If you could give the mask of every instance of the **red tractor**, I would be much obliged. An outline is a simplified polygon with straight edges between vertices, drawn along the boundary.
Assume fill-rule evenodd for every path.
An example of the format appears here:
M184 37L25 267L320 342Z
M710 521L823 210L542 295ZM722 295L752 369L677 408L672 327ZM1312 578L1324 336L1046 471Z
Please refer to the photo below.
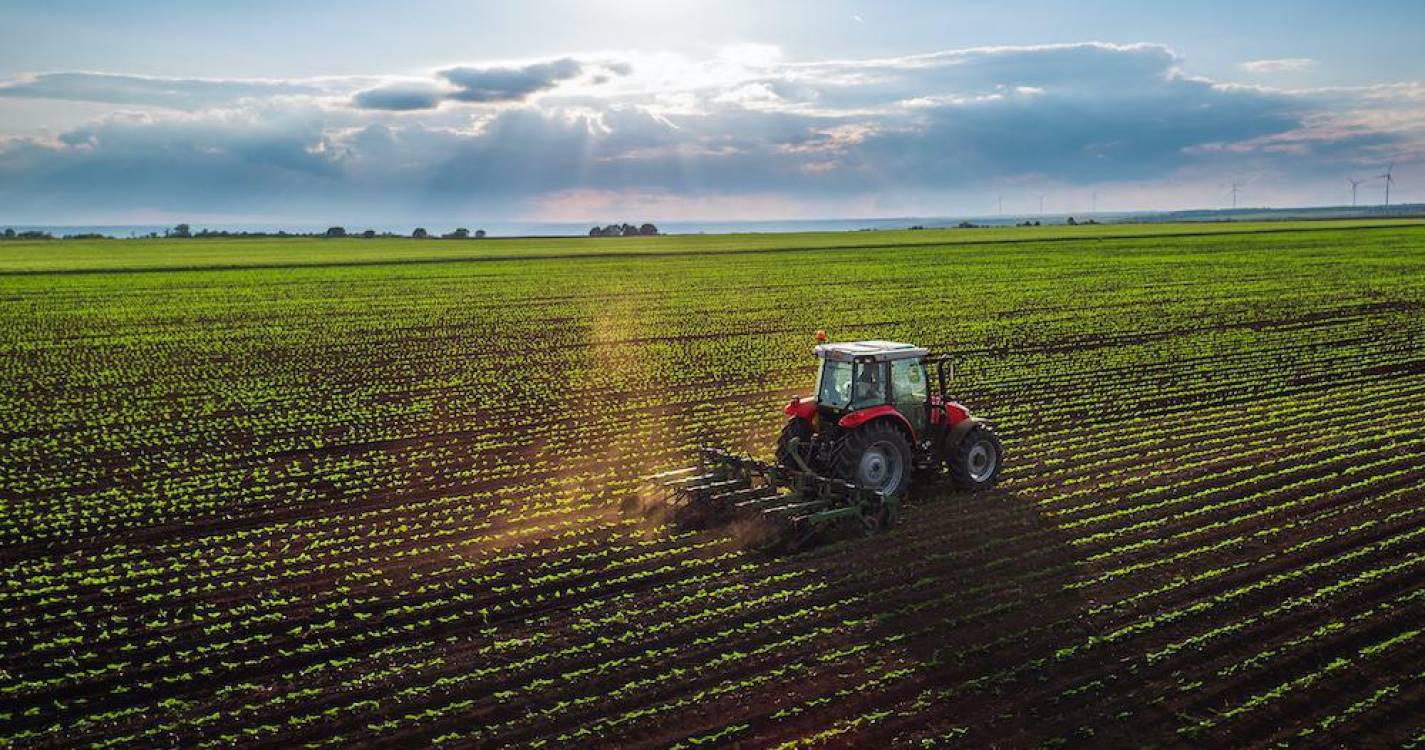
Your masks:
M936 358L939 392L931 393L928 376L929 350L908 344L881 340L817 345L813 353L820 359L816 394L810 398L796 398L784 409L789 418L777 442L777 463L785 465L804 465L817 473L894 495L902 495L909 488L913 471L936 472L943 466L960 489L979 490L994 485L1001 465L1002 446L990 426L970 415L969 410L946 396L948 358Z
M820 331L814 353L820 359L814 397L793 399L784 411L789 416L777 442L775 463L768 463L714 449L703 449L700 465L655 476L655 481L669 492L675 522L703 524L736 513L749 513L773 520L790 531L791 545L798 546L833 521L854 521L865 533L877 533L894 523L898 507L915 474L938 477L943 470L960 490L979 491L995 485L1003 461L1001 444L993 429L946 395L948 358L930 359L928 349L884 340L828 344ZM929 365L936 365L938 392L930 392Z

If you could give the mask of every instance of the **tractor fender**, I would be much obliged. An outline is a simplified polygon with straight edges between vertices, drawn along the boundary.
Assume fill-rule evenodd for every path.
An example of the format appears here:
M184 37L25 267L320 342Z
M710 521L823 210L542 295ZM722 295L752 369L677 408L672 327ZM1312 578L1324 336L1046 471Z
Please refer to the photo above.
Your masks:
M815 400L808 399L804 400L799 397L793 397L790 403L784 408L784 412L787 416L795 418L801 418L811 422L816 415L817 407Z
M877 406L852 412L842 417L837 423L839 427L849 430L854 429L866 423L884 418L889 419L904 431L910 443L915 444L915 432L908 421L894 406L887 404Z
M969 432L985 423L974 417L965 417L954 426L946 435L941 451L942 455L949 455L959 443Z
M930 424L935 425L942 425L946 427L953 427L970 416L970 410L958 402L948 400L937 394L930 397Z
M954 427L970 417L969 409L957 402L953 401L948 401L942 406L948 425Z

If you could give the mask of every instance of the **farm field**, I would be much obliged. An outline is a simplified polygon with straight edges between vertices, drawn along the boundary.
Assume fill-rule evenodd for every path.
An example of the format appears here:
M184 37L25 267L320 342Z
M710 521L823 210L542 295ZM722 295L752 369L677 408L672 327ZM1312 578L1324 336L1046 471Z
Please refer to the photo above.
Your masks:
M1425 223L1317 222L474 242L379 240L4 242L0 250L0 747L682 747L1425 746ZM642 476L684 465L702 443L768 455L788 397L811 390L813 330L836 338L909 340L956 356L955 396L996 424L1008 457L998 490L971 496L937 485L913 493L892 533L774 557L747 550L729 530L679 532L634 510Z

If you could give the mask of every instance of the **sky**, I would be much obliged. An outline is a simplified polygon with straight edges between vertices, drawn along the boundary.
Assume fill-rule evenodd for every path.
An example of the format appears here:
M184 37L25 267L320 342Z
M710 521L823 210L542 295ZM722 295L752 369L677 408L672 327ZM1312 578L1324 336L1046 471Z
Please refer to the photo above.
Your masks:
M1235 183L1240 206L1349 205L1353 178L1362 205L1384 200L1384 172L1394 163L1391 203L1425 198L1425 3L1400 1L1063 2L770 0L407 1L100 2L0 0L0 224L147 224L172 222L385 224L449 217L480 221L580 222L750 220L1019 214L1054 213L1227 207Z

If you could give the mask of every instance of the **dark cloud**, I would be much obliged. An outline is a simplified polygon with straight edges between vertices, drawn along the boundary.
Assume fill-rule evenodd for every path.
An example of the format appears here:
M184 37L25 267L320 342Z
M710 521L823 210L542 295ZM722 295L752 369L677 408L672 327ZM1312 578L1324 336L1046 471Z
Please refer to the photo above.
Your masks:
M570 57L521 67L503 68L486 68L458 67L440 71L439 75L459 89L449 94L448 98L455 101L484 103L522 100L532 94L553 87L562 81L577 77L583 71L583 65Z
M473 103L501 103L521 101L536 93L554 88L561 82L578 77L586 70L584 64L572 58L562 59L516 67L455 67L439 71L437 75L453 88L439 89L431 84L405 83L388 85L358 92L351 99L356 108L395 111L410 111L436 109L442 101ZM601 70L609 71L618 66L605 66Z
M437 107L442 99L443 93L429 86L417 85L391 85L358 92L353 96L352 103L356 108L393 111L408 111L432 109Z

